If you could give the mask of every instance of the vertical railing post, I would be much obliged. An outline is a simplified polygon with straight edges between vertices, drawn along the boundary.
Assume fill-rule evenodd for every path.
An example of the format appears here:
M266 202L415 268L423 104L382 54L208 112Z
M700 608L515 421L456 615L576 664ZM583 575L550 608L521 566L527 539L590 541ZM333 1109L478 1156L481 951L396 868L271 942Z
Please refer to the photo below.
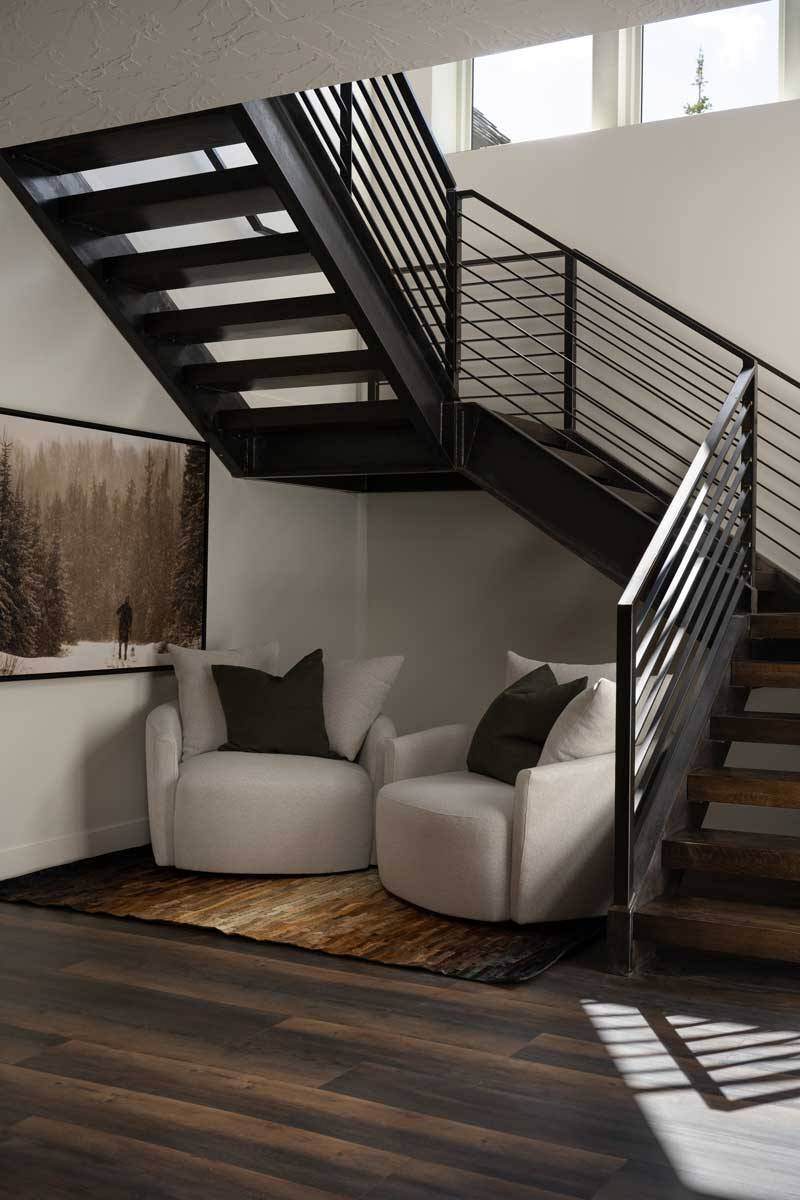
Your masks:
M753 374L744 394L746 413L742 428L749 441L749 448L747 452L747 467L743 482L749 493L745 509L749 525L750 550L749 561L750 606L752 611L756 608L757 594L755 589L757 540L757 488L758 466L758 367L754 360L744 360L743 369L752 369Z
M461 345L461 248L462 200L459 191L453 187L446 191L446 281L445 296L447 304L446 325L446 359L454 391L458 391Z
M574 431L576 427L576 371L575 367L576 345L577 268L576 260L573 254L566 253L564 257L564 336L563 351L564 357L563 380L564 393L563 402L563 424L565 430Z
M633 605L619 603L617 611L617 673L616 740L614 904L625 909L630 906L633 887L633 840L636 734L636 673L635 610Z
M345 83L340 86L340 97L342 102L341 111L340 152L342 163L341 177L348 191L352 192L353 128L353 83Z

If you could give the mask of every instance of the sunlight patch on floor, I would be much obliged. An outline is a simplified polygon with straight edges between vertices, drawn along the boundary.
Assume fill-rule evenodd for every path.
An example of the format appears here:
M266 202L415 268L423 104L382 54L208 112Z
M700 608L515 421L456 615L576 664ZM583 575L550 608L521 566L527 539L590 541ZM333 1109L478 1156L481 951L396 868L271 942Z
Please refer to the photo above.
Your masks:
M754 1025L704 1019L663 1010L654 1005L637 1007L583 1000L584 1010L622 1077L635 1094L640 1109L682 1183L713 1200L789 1200L800 1195L800 1030L767 1030ZM758 1179L753 1177L752 1162L760 1163Z

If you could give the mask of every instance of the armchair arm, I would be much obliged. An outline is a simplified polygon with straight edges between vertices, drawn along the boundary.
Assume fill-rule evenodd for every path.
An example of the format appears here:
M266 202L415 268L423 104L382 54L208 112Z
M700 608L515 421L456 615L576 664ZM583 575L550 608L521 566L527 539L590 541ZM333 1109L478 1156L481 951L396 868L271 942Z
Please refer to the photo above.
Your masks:
M526 769L518 774L515 788L512 845L510 907L512 920L521 923L562 920L606 914L611 901L612 885L615 773L614 753Z
M179 774L182 751L182 728L178 703L171 702L162 705L151 711L146 720L146 754L148 809L152 849L156 861L160 866L174 863L174 818L175 796Z
M466 770L466 758L472 734L472 728L464 723L437 727L391 739L386 745L384 775L385 783L391 783L406 779Z
M380 714L373 723L364 742L357 761L366 770L372 781L374 794L378 792L383 785L384 777L385 750L387 741L396 737L397 733L394 722L384 714Z

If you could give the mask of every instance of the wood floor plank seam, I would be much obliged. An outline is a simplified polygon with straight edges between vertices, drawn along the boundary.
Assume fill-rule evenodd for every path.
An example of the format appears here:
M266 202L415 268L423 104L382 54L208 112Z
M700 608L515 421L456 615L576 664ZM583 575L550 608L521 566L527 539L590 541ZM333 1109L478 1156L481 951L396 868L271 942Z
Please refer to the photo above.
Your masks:
M187 1104L284 1128L339 1140L359 1149L375 1149L375 1142L392 1142L391 1154L420 1159L456 1168L474 1152L475 1127L443 1116L432 1117L379 1102L346 1096L331 1090L286 1084L276 1085L260 1079L155 1058L132 1051L115 1051L71 1041L62 1048L46 1051L22 1064L24 1069L101 1088L118 1088L117 1076L126 1078L125 1092L139 1097L156 1096L177 1104ZM573 1146L568 1147L536 1137L486 1127L477 1133L482 1153L494 1163L494 1170L477 1174L497 1175L525 1182L517 1176L526 1170L552 1173L558 1165L581 1182L596 1176L603 1177L623 1163L619 1157Z

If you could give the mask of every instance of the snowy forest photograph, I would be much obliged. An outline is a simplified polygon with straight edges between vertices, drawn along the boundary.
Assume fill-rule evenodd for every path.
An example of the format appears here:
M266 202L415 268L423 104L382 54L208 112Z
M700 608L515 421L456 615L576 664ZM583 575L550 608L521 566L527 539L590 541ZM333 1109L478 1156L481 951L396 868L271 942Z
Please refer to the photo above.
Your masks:
M178 441L0 411L0 681L58 674L150 669L167 666L166 643L200 648L204 639L208 465L208 448L202 443Z

